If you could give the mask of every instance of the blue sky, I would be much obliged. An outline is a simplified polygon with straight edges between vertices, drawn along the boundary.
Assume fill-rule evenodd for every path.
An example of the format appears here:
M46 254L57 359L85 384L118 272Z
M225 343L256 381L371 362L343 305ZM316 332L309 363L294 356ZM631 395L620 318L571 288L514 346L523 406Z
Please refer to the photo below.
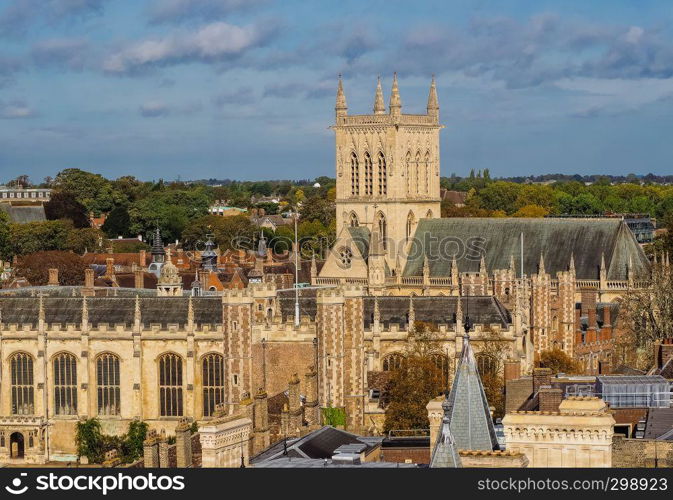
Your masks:
M404 112L424 112L430 76L436 74L443 129L441 135L442 175L466 175L470 169L489 169L498 176L550 173L672 173L673 166L673 2L638 0L433 1L153 0L0 0L0 182L26 172L35 182L71 166L114 177L129 174L145 179L232 178L236 179L305 178L334 174L333 136L331 131L337 75L342 72L350 114L371 112L377 75L381 75L387 101L393 70L398 72Z

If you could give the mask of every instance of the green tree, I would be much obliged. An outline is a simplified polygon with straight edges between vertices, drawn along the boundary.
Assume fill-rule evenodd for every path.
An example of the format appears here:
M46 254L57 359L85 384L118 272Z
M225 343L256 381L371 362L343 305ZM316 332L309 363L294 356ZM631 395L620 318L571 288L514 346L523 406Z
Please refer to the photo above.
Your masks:
M10 224L10 251L11 255L22 255L37 252L43 250L63 250L67 248L67 243L68 237L73 228L72 222L64 220L58 220L54 221L39 221L20 224Z
M327 199L322 197L315 196L305 200L302 204L300 210L300 220L309 222L318 221L325 227L329 226L335 218L335 204Z
M75 197L71 192L60 192L56 191L52 195L50 199L44 206L45 215L48 220L69 219L76 228L86 228L91 227L86 209Z
M501 210L509 214L513 213L516 209L516 202L521 190L521 186L513 183L501 181L497 181L489 184L478 192L475 198L478 200L478 207L490 210Z
M76 427L76 433L75 440L77 448L78 457L86 456L90 463L101 463L104 455L103 438L100 421L96 418L91 418L86 420L77 422Z
M6 260L10 259L13 255L11 240L10 222L9 217L7 213L0 209L0 259L4 259Z
M131 236L130 229L131 220L126 206L121 205L116 207L108 214L104 223L101 228L107 235L110 238L116 238L120 236L125 237Z
M65 249L72 251L80 255L89 252L100 252L107 248L107 239L105 233L98 229L94 228L85 228L81 229L74 229L69 232L66 241Z
M99 174L95 174L78 169L73 168L60 171L54 180L54 190L72 194L78 202L82 204L88 212L93 212L97 214L110 211L115 204L125 201L122 194L114 190L111 182Z

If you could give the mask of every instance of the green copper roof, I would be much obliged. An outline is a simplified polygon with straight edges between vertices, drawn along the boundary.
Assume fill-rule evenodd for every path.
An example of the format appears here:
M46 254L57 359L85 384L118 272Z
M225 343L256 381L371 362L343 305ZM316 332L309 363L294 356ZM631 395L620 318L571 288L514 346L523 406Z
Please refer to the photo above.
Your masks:
M416 230L403 276L422 276L424 256L428 256L431 277L450 276L452 258L455 253L459 272L478 272L483 253L488 274L497 269L508 269L513 256L517 277L521 271L521 234L524 234L524 273L529 275L537 273L541 254L544 258L545 270L553 276L560 271L568 271L571 255L574 259L577 279L599 279L601 256L605 255L608 280L626 280L629 258L633 259L633 277L645 275L649 268L649 261L625 223L619 219L578 219L474 218L444 218L440 219L421 219Z

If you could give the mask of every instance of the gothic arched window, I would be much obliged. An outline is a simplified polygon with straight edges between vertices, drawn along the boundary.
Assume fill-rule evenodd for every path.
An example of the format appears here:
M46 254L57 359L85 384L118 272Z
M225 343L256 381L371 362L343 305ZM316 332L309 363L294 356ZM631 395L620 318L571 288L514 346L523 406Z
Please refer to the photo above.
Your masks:
M57 415L73 415L77 413L77 361L74 355L67 353L61 353L54 358L53 365L54 413Z
M108 353L104 353L99 356L96 361L97 402L98 412L99 415L120 415L120 360L118 356Z
M384 155L382 152L379 152L378 157L378 183L379 195L387 195L387 174L386 163Z
M425 155L424 164L423 168L424 168L425 193L430 195L430 153L426 151Z
M411 152L408 151L406 154L405 161L406 186L407 195L411 193L411 172L412 168L411 163Z
M420 192L420 187L419 183L421 175L421 155L420 151L417 151L415 158L414 181L413 186L415 195Z
M381 240L382 244L384 250L387 249L387 224L385 216L381 211L377 215L377 221L379 236Z
M29 354L21 352L13 355L10 360L11 378L11 413L15 415L29 415L34 414L34 388L33 359Z
M412 236L415 222L415 218L413 212L410 211L407 218L406 233L407 242Z
M438 353L431 354L431 358L434 364L441 373L441 380L443 385L448 386L448 383L450 375L450 359L446 355Z
M356 213L355 212L351 212L349 219L349 223L350 227L358 227L359 225L359 221Z
M476 356L477 366L480 376L493 375L493 376L497 375L498 369L498 363L496 359L491 355L487 354L477 354Z
M393 371L399 369L403 366L404 360L404 355L397 353L392 353L383 358L383 371Z
M175 354L169 353L161 356L159 360L159 378L160 400L160 416L183 416L183 392L182 369L182 359Z
M224 359L222 355L215 353L206 355L203 359L202 364L203 400L203 417L212 416L215 410L216 406L224 401Z
M359 166L357 157L354 151L351 155L351 194L354 196L358 196L360 191L359 188Z
M373 195L373 165L372 160L370 154L366 152L364 157L365 173L365 195Z

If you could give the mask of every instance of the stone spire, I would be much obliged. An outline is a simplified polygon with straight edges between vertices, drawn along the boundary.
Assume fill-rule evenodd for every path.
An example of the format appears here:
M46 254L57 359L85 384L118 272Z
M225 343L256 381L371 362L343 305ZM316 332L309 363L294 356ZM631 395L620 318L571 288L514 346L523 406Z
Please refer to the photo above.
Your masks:
M378 299L379 298L375 297L374 300L373 323L378 324L380 321L380 311Z
M601 255L601 260L599 274L600 286L604 289L607 285L607 269L605 259L605 255L603 252Z
M346 98L344 93L342 79L341 75L339 75L338 86L336 98L335 112L337 117L342 116L347 116L347 107Z
M539 276L542 276L546 274L544 260L542 252L540 254L539 266L538 272Z
M311 257L310 274L312 284L315 284L315 281L318 275L316 259L315 258L315 253L313 253Z
M424 284L429 284L430 274L430 269L429 260L427 256L427 255L424 256L423 267L423 276Z
M398 85L397 75L398 74L394 73L392 88L391 93L389 106L390 110L390 114L394 116L399 116L401 113L401 109L402 105Z
M261 230L260 235L258 242L257 255L258 258L265 259L267 255L267 252L266 239L263 232Z
M487 269L485 261L485 257L483 253L480 260L479 273L482 275L487 275Z
M627 268L627 280L631 285L633 282L634 277L633 274L633 260L632 255L629 255L629 258Z
M516 277L516 272L515 259L514 254L511 254L510 258L510 262L509 269L514 277Z
M474 354L467 334L464 339L462 356L454 380L451 390L446 402L445 418L450 422L450 429L458 449L465 450L498 450L499 448L489 407L478 371Z
M459 277L457 261L455 252L452 256L451 267L451 282L452 286L459 286Z
M376 89L374 106L373 111L374 109L374 114L385 114L385 107L383 94L380 77L378 77L377 81L377 85Z
M165 251L159 227L157 227L154 234L152 247L151 249L152 261L161 263L165 261Z
M427 109L427 114L436 118L437 120L439 117L439 107L437 93L436 88L435 78L433 74L430 89L428 98Z
M576 273L575 268L574 251L573 253L571 253L569 268L570 273L573 275L577 274Z
M460 335L463 330L463 320L462 301L462 297L458 296L456 306L456 323L455 327L456 335Z
M451 431L450 420L451 407L447 398L442 404L444 414L439 435L433 451L430 463L430 468L453 468L462 467L461 461L456 444Z

